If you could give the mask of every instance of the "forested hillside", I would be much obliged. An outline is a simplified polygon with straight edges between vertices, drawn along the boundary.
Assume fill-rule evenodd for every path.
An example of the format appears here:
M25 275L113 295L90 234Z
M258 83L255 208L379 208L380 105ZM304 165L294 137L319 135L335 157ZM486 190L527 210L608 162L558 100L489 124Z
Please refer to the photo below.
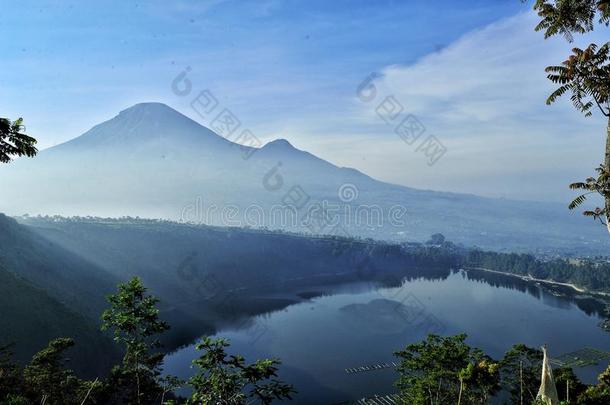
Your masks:
M0 265L0 308L3 314L0 318L0 347L9 346L18 361L26 362L37 352L46 346L50 340L65 336L70 336L80 343L70 351L70 356L73 360L72 367L85 375L93 375L106 372L110 366L119 356L119 351L110 338L99 331L99 325L72 310L29 282L10 272Z
M74 253L64 249L27 228L19 224L13 219L0 214L0 265L14 273L28 280L34 285L47 291L49 295L78 312L84 314L92 319L97 319L100 312L106 305L105 296L113 291L120 279L106 272L103 268L96 266Z
M571 284L591 291L610 292L610 262L603 258L593 259L558 259L543 261L529 254L509 254L475 250L471 250L468 255L464 265L477 267L545 280Z
M338 281L375 279L384 280L398 274L403 276L420 265L429 266L435 262L446 267L456 262L437 251L427 257L421 252L409 252L398 244L334 237L311 237L292 234L244 229L186 225L167 221L135 220L42 218L24 221L33 231L65 249L78 254L89 261L118 277L140 276L153 292L166 302L187 309L194 302L211 298L231 290L238 300L244 297L260 297L265 294Z

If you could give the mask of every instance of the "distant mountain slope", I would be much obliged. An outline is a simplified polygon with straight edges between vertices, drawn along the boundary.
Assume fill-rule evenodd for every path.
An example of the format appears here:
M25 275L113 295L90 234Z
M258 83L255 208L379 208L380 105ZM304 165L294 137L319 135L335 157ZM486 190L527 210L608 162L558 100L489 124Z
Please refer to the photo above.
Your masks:
M22 159L0 168L0 188L3 192L0 211L16 215L23 213L121 217L125 215L178 220L219 225L264 227L323 233L345 234L392 240L422 240L432 233L441 232L454 241L498 250L557 251L585 253L607 253L610 241L604 230L559 204L524 202L413 189L377 181L354 169L338 167L313 155L295 148L287 140L277 140L257 149L233 143L165 105L157 103L142 103L125 110L110 120L96 126L80 137L44 151L35 159ZM327 204L333 217L325 223L312 224L306 211L318 203ZM293 205L295 197L300 197L299 203L305 203L296 215L286 212L286 205ZM339 198L339 191L346 183L354 193ZM278 207L284 210L279 219L276 215ZM236 140L239 130L229 138Z

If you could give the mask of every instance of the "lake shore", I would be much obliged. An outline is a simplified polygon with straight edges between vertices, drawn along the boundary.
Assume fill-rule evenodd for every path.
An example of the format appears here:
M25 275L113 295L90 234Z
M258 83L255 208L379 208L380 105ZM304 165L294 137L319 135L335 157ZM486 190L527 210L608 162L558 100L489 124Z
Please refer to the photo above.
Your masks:
M610 294L605 292L593 291L580 287L570 283L560 282L552 280L542 279L535 278L530 275L525 276L523 275L495 270L481 267L469 267L462 269L467 271L470 270L476 270L499 274L515 277L525 281L534 282L567 287L572 289L576 292L580 294L587 294L597 296L601 296L606 298L610 297Z

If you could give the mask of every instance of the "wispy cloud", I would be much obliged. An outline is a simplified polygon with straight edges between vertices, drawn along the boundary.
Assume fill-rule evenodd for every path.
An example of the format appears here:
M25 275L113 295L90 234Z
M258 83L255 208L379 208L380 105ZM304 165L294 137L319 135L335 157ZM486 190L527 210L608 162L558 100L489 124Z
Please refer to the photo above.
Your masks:
M566 99L550 107L544 103L553 86L546 78L544 67L565 60L571 47L560 38L545 41L540 33L535 33L536 15L524 13L497 22L467 34L438 52L432 53L409 65L392 65L381 69L381 77L375 82L382 94L393 94L405 107L407 111L417 115L430 131L443 140L449 151L437 167L430 169L406 147L401 149L398 137L393 143L386 138L378 145L383 148L383 165L378 161L370 162L371 172L378 177L413 186L522 198L561 200L568 196L567 184L589 173L600 160L604 133L604 122L598 118L586 119L573 110ZM366 122L379 132L378 119L371 106L360 103L358 107ZM580 38L583 44L596 38ZM391 128L387 128L388 137L392 134Z

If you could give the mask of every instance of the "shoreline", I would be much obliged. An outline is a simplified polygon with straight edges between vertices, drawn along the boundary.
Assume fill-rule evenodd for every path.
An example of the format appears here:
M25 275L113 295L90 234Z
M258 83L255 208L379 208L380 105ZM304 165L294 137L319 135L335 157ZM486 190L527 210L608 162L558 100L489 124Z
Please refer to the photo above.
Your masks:
M561 286L568 287L580 294L585 294L596 295L606 297L610 297L610 293L592 291L575 285L570 283L559 282L552 280L538 279L533 277L529 275L526 276L518 274L506 272L480 267L470 267L462 269L466 271L471 270L477 270L499 274L515 277L520 279L524 281L542 283Z

